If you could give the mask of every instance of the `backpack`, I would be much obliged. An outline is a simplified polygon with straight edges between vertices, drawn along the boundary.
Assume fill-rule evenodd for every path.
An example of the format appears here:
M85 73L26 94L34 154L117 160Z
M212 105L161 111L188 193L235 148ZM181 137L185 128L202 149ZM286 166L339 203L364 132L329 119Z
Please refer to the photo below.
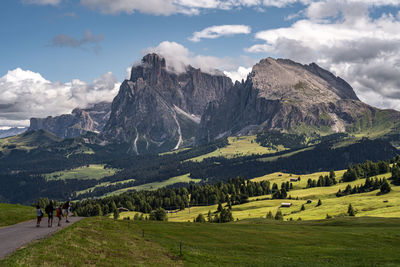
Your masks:
M48 205L45 207L45 211L48 215L51 211L50 210L50 205Z

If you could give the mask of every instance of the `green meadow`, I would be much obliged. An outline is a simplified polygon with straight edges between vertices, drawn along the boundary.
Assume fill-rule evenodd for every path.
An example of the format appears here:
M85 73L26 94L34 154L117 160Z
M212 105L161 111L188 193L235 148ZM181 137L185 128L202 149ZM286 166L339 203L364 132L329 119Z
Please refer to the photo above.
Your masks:
M140 191L143 190L156 190L160 188L164 187L178 183L188 183L192 182L197 183L201 181L201 179L196 179L190 178L189 174L185 174L183 175L169 178L169 179L160 182L156 182L148 183L136 186L124 188L110 193L104 196L119 194L132 190Z
M241 137L228 137L229 144L225 147L216 149L212 152L190 159L188 160L199 162L206 158L215 157L222 157L231 158L236 157L249 156L253 154L268 154L275 153L286 149L282 146L278 146L278 149L273 149L262 146L256 142L256 136L245 136Z
M105 168L105 165L101 164L90 164L90 165L77 168L69 170L59 171L51 173L45 175L46 179L51 180L56 180L77 179L100 179L105 177L114 175L118 170L109 168Z
M293 199L272 199L271 195L258 196L249 198L249 202L242 204L232 206L232 214L235 220L240 220L252 218L265 218L270 210L274 215L279 209L282 212L285 220L320 220L325 219L328 215L334 217L341 217L346 216L348 205L352 204L356 212L356 217L400 217L400 187L391 185L392 189L390 193L382 195L377 195L379 190L366 193L355 194L341 197L336 197L337 190L345 190L347 185L355 186L365 183L365 179L361 179L351 182L341 183L328 187L323 187L305 188L307 184L307 179L317 180L320 175L326 176L330 172L319 172L307 175L298 175L278 172L252 179L254 181L269 180L271 184L276 183L280 187L281 183L289 181L292 178L299 177L302 179L297 182L292 182L294 188L287 193ZM211 205L209 206L195 206L181 210L176 210L168 213L168 220L172 222L184 222L193 221L201 212L206 218L210 210L213 214L217 209L217 205ZM135 212L121 212L121 220L125 217L133 218ZM345 170L335 172L338 181L341 178ZM282 202L289 202L293 205L288 208L281 207ZM378 178L390 178L390 173L375 176ZM322 205L317 206L318 200L322 200ZM305 205L305 210L301 211L301 205ZM307 204L308 199L312 202Z
M301 221L285 222L262 219L251 219L223 224L201 223L181 223L167 222L114 220L102 217L93 217L81 221L47 239L36 242L16 252L9 257L0 261L0 266L153 266L398 266L400 262L400 219L364 218L338 218L320 221Z
M11 225L36 218L36 210L34 207L21 205L17 204L10 204L0 203L0 227Z

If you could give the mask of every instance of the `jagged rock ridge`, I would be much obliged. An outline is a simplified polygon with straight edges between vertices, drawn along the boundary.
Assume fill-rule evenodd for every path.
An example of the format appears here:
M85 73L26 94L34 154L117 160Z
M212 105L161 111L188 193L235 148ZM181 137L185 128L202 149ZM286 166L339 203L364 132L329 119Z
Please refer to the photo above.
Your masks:
M73 110L71 114L64 114L59 116L43 118L30 118L30 126L28 131L42 129L53 133L62 138L70 138L77 137L89 131L94 132L101 132L110 116L111 103L107 102L96 103L91 107L84 109L77 108Z
M130 79L123 82L117 95L113 101L110 118L104 129L102 136L105 140L116 142L124 142L129 143L129 151L138 154L150 151L155 152L176 149L183 145L193 143L200 118L207 104L212 101L221 99L232 86L232 81L224 75L212 75L189 66L184 73L174 73L167 70L165 59L156 54L149 54L142 58L141 64L132 67Z
M210 103L203 115L196 139L197 143L206 143L225 136L253 134L265 129L273 129L298 132L303 130L327 133L357 131L356 121L365 120L372 127L375 122L376 114L383 114L393 122L400 117L397 111L382 111L361 102L358 98L350 85L340 78L314 64L304 65L289 60L268 58L262 60L254 66L246 81L242 83L237 82L233 88L228 92L222 100Z

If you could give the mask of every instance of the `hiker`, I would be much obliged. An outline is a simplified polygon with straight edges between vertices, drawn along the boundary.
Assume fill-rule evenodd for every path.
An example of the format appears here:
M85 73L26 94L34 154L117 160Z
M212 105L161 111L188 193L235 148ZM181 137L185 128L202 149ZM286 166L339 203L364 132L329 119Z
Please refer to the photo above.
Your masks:
M66 223L69 223L68 217L71 207L71 198L69 198L69 200L65 203L64 204L62 208L64 211L64 212L66 219Z
M58 219L58 226L61 226L61 219L63 215L62 210L62 205L61 205L57 208L56 212L56 216Z
M41 220L43 216L43 213L39 205L36 206L37 210L37 227L40 227Z
M53 201L52 199L49 204L45 207L45 211L48 216L48 227L52 227L53 219L53 213L55 209L54 210Z

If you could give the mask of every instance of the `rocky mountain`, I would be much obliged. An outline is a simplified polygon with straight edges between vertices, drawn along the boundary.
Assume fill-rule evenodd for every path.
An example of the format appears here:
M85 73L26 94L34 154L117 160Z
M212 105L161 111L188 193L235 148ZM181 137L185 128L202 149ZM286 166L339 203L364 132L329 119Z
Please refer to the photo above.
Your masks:
M77 108L73 110L71 114L66 114L54 117L50 116L46 118L30 118L30 124L29 131L36 130L45 130L53 133L62 138L71 138L79 136L89 131L96 132L101 132L110 116L111 103L107 102L96 103L91 107L84 109Z
M138 154L150 151L165 151L178 148L185 144L193 143L200 119L207 104L212 101L220 100L233 85L231 80L222 74L207 74L188 65L184 73L175 73L168 70L166 60L157 54L149 54L144 56L140 64L132 67L130 79L123 82L117 95L113 101L110 118L105 127L102 136L105 140L113 142L125 142L129 144L129 151Z
M399 112L391 110L379 110L360 101L351 86L342 79L321 68L317 64L303 65L289 60L268 58L262 60L254 66L246 81L241 83L237 82L220 101L211 102L203 114L196 139L196 143L206 143L227 136L253 134L260 131L273 129L299 133L321 133L325 134L343 132L359 133L363 132L384 134L395 128L400 119Z
M8 129L4 130L0 130L0 138L4 138L17 135L22 133L26 131L29 128L25 127L15 127Z

